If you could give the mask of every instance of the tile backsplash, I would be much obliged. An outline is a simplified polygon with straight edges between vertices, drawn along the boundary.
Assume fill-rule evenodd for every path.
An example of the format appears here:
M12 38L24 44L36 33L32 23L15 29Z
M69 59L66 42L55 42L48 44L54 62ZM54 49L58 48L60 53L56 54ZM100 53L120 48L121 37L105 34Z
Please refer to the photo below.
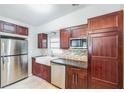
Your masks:
M40 52L41 50L41 55L46 56L44 55L49 55L48 50L49 49L41 49Z
M56 56L56 57L68 59L75 60L83 61L87 61L87 49L61 49L51 50L45 49L41 49L41 54L44 55ZM55 51L56 51L56 52L55 53Z
M69 49L67 50L61 50L63 51L61 55L59 55L59 57L67 59L77 60L82 61L87 61L87 49Z

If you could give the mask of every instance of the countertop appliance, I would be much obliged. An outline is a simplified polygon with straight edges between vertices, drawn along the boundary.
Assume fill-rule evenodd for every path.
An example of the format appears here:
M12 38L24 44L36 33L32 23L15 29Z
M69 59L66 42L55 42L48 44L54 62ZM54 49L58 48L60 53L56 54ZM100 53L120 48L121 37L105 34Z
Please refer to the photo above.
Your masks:
M81 38L70 38L70 48L87 48L87 37L83 37Z
M51 83L56 86L60 88L65 89L65 65L58 64L54 63L51 62Z
M23 39L18 38L6 37L1 36L0 41L0 58L1 56L0 65L0 86L3 87L13 83L17 81L25 78L28 77L28 41Z

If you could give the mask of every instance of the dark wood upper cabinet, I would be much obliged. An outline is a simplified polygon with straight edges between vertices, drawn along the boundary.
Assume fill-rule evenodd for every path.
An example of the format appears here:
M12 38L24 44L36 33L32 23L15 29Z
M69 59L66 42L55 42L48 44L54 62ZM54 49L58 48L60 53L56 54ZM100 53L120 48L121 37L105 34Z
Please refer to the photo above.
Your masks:
M71 27L71 38L79 38L83 36L86 36L88 32L87 33L87 28L88 28L87 24L83 24L85 25L74 26L76 27Z
M2 21L0 23L0 30L3 32L11 33L16 34L16 25L14 24Z
M0 21L0 31L3 32L15 34L24 35L28 36L28 28L26 27L21 26L7 22L3 21Z
M66 88L69 89L86 89L87 87L87 69L79 68L70 66L66 66Z
M83 24L85 25L81 25L70 27L63 29L60 30L60 48L63 49L68 49L70 46L70 38L79 38L87 35L88 33L87 27L88 28L87 24Z
M38 36L38 48L47 48L48 47L48 43L47 45L48 41L48 35L44 33L39 33Z
M28 33L28 28L20 26L17 26L17 32L16 33L20 35L26 35L27 37Z
M105 15L100 16L88 19L88 29L91 33L94 32L100 32L101 31L102 33L102 30L98 30L100 29L113 28L119 29L115 31L120 31L122 29L121 26L122 28L121 24L122 26L121 21L123 20L122 17L123 14L122 11L118 11L120 12L116 12Z
M116 12L109 14L103 15L98 17L92 18L87 21L89 22L88 24L89 28L87 29L90 29L91 33L89 33L88 44L88 68L89 78L89 82L88 86L91 88L96 88L105 89L110 88L108 89L118 88L122 88L123 76L123 28L123 12L121 11L117 12Z
M69 44L70 34L70 29L61 29L60 32L60 48L63 49L68 49L69 48Z

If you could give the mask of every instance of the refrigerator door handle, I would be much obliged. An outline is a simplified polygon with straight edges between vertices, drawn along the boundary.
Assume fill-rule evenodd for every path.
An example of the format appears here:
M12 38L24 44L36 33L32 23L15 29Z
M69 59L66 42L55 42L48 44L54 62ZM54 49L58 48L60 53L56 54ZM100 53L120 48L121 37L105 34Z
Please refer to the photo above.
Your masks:
M3 69L4 71L5 64L4 60L4 56L2 56L2 59Z
M4 56L2 56L2 61L4 65Z

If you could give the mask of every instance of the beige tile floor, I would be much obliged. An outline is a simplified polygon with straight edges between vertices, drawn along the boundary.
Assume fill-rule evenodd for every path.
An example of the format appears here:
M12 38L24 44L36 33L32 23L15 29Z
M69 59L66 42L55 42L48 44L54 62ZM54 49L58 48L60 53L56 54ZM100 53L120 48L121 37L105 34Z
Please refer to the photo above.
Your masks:
M34 76L31 76L23 80L8 86L3 88L4 89L57 89L57 88L46 81L38 77Z

